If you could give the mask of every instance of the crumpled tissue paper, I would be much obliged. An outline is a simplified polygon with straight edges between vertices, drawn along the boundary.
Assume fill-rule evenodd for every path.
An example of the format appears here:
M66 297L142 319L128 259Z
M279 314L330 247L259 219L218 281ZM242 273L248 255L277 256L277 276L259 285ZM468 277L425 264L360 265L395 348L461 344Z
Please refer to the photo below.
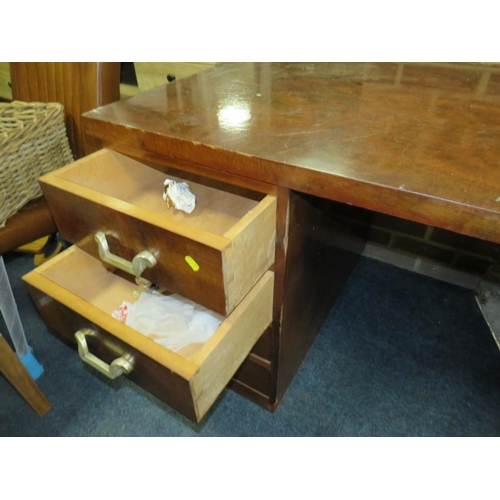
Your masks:
M189 214L194 210L196 202L195 195L190 190L189 185L185 182L177 182L169 179L165 179L164 183L163 200L167 202L168 207L172 206L177 210L183 211Z

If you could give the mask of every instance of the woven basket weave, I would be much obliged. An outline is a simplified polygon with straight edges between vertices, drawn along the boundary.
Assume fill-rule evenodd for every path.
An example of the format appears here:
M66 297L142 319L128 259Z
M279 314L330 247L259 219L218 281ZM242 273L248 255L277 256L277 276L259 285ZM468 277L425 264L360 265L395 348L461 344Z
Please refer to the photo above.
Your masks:
M41 175L61 167L74 161L67 137L64 119L64 107L58 103L46 103L14 101L10 103L0 103L0 227L4 226L8 218L13 215L29 201L43 195L38 180Z

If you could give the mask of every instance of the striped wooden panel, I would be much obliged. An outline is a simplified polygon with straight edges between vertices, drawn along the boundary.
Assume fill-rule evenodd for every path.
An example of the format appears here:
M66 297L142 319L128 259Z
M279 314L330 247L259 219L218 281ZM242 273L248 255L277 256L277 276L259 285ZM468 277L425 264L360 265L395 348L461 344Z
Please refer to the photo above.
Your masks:
M66 126L70 143L75 157L79 158L97 149L94 141L84 135L81 126L81 114L86 111L120 99L119 83L120 75L120 63L74 62L10 62L10 69L13 99L25 101L56 102L62 103L65 107Z

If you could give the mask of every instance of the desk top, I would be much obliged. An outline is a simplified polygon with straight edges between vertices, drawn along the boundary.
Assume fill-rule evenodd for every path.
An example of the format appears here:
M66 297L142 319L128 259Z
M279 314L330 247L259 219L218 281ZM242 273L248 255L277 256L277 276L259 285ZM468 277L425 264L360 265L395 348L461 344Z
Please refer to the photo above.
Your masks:
M108 144L118 143L250 178L500 243L500 66L472 64L367 63L246 63L224 65L86 113L83 122L87 132Z

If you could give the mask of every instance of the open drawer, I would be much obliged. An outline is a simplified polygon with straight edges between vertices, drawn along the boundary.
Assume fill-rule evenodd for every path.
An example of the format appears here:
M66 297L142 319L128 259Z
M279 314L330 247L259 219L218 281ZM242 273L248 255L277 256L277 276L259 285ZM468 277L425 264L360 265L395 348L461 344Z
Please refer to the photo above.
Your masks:
M110 378L125 374L147 390L193 420L199 421L215 401L251 350L254 345L271 322L274 273L267 271L229 316L220 318L222 322L208 340L186 345L175 352L159 343L150 336L141 333L113 315L123 301L134 302L137 298L138 285L127 275L110 271L100 261L77 247L73 246L23 277L39 312L47 324L71 341L76 342L82 359Z
M189 214L168 207L162 197L166 174L111 150L104 149L41 177L40 184L59 231L63 238L94 256L100 256L114 266L121 265L132 273L180 294L221 314L228 315L272 265L274 261L276 214L276 200L275 196L256 193L246 196L189 181L190 189L196 197L196 208ZM183 180L168 176L173 180Z

